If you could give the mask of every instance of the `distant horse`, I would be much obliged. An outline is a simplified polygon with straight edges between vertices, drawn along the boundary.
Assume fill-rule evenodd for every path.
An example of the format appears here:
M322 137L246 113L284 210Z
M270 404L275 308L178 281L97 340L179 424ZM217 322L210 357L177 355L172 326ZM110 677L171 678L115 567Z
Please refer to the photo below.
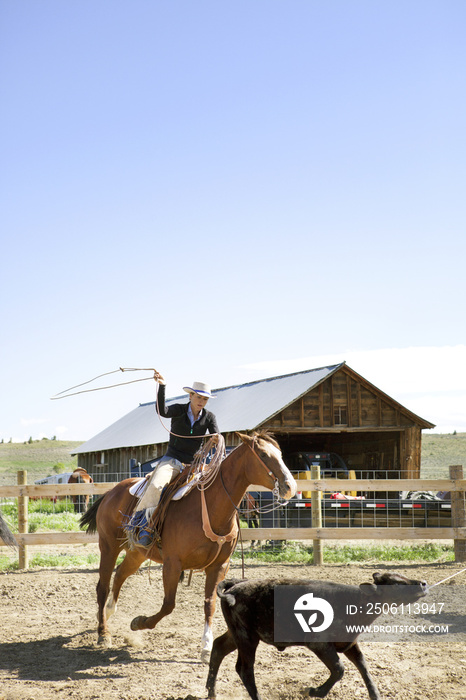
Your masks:
M161 538L161 549L155 544L147 550L139 547L130 550L124 533L125 514L130 514L134 499L128 491L137 479L123 480L92 505L79 522L89 533L98 532L101 556L97 589L99 642L106 644L111 640L107 627L107 618L114 612L122 584L131 574L135 573L146 559L163 563L164 600L159 612L151 616L136 616L131 623L132 630L153 629L159 621L173 611L181 572L185 570L204 570L206 575L205 586L205 626L202 641L202 658L207 659L213 644L212 622L215 606L217 585L225 577L238 535L236 511L249 485L257 484L273 490L276 485L281 497L289 499L296 493L296 482L283 461L279 446L268 433L257 433L252 436L238 434L243 442L224 459L215 478L205 490L193 488L183 499L169 502ZM125 558L116 570L110 599L106 606L112 572L121 549L126 549Z
M68 480L68 483L93 483L92 477L88 474L86 470L82 468L76 468ZM72 496L72 501L74 505L74 509L76 513L83 513L87 509L89 502L89 494L78 494Z
M11 532L7 524L3 518L0 513L0 538L4 544L14 549L18 547L18 545L14 536Z

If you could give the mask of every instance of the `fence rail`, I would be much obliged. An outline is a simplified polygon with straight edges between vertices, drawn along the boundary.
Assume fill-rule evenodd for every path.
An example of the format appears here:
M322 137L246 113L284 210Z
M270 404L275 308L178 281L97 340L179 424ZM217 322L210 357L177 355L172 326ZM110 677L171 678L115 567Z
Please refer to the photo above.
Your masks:
M410 491L408 490L466 492L466 479L458 479L357 479L334 479L296 480L298 490L313 491L372 491L376 492L385 491ZM72 495L101 495L115 486L119 482L95 482L90 484L50 484L40 485L32 484L0 486L0 498L24 496L38 498L48 498ZM253 485L247 490L257 492L266 492L270 490L260 485Z
M406 540L439 539L453 540L455 545L455 557L457 561L466 561L466 507L465 503L466 481L463 477L463 468L450 466L450 479L351 479L325 479L297 480L298 490L312 492L320 497L322 492L348 491L350 483L351 491L364 492L401 491L449 491L452 497L451 527L322 527L317 520L312 527L263 528L241 529L242 540L312 540L317 550L322 540L343 540L395 539ZM97 542L99 537L82 532L40 532L28 533L27 528L27 502L29 498L59 498L77 495L99 496L110 490L118 482L106 482L86 484L27 484L25 472L19 472L17 486L0 486L0 499L18 498L18 532L15 536L20 549L20 568L27 568L27 547L31 545L78 544ZM249 490L255 492L268 491L260 486L251 486Z

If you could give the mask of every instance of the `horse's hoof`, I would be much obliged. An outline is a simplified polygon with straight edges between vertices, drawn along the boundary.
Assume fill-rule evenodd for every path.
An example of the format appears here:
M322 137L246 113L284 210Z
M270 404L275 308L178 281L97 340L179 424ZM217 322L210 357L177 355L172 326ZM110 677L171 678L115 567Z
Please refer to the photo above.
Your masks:
M144 616L137 616L131 621L130 628L134 631L144 629L144 624L147 618Z
M207 650L205 649L201 651L201 662L205 663L209 663L210 660L211 650Z
M108 633L104 633L106 634L99 635L98 638L98 645L103 647L108 648L112 646L112 639L110 634Z

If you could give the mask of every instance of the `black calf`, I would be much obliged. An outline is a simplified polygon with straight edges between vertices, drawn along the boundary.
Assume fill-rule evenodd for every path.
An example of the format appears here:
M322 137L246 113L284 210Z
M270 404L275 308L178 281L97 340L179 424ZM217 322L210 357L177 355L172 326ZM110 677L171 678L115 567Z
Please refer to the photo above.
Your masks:
M225 581L219 584L218 589L223 614L229 631L215 639L211 655L207 682L208 698L212 700L216 699L215 686L218 669L225 656L237 649L238 653L236 669L252 700L261 700L255 683L254 670L255 654L260 640L281 650L289 646L307 646L330 670L330 677L320 686L309 690L309 696L323 698L343 675L344 668L338 653L343 653L358 669L368 690L371 700L380 700L380 695L368 670L365 658L357 642L358 633L354 632L348 637L344 615L335 614L335 618L342 628L341 642L274 643L274 589L278 586L304 586L307 592L328 600L339 601L356 606L358 612L351 620L352 625L370 625L379 615L380 606L367 606L368 598L374 602L396 604L413 602L426 594L427 585L424 581L410 580L399 574L389 572L383 574L373 573L374 582L353 586L323 581L299 580L270 580L262 582L236 581Z

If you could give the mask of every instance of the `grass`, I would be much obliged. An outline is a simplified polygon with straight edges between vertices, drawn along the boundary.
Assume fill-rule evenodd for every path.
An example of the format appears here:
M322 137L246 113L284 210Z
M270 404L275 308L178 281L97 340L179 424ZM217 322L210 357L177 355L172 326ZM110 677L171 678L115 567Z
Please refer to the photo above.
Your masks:
M415 562L419 564L433 562L446 563L454 560L454 554L453 545L432 543L410 545L366 544L353 544L325 545L323 549L323 560L325 564L345 564L367 562ZM245 558L248 562L313 564L313 547L292 541L275 545L266 545L263 549L255 551L248 549L245 553ZM82 555L65 554L37 554L30 558L30 568L39 567L49 568L60 567L70 568L95 567L99 565L99 554L93 553ZM0 554L0 572L12 571L18 569L18 560L12 560L11 556ZM232 557L234 561L241 559L241 550L238 546ZM124 559L122 554L117 563Z
M323 563L340 563L344 564L366 562L397 562L401 561L420 562L443 562L454 561L454 552L453 545L430 543L411 545L390 545L381 543L376 545L362 544L355 544L323 545ZM248 550L245 554L246 559L262 562L285 563L296 563L309 564L313 563L313 546L292 541L274 546L270 545L260 550ZM234 560L241 557L241 552L238 547L233 556Z
M439 434L423 433L422 438L421 467L421 478L449 478L448 466L452 465L463 465L466 474L466 433L448 434Z
M29 532L35 532L39 530L43 532L50 531L59 531L66 532L79 530L79 524L80 514L74 512L73 504L67 500L62 500L55 502L49 499L40 499L36 501L29 501L28 508L28 520ZM17 532L18 514L18 507L17 500L11 503L7 503L2 506L2 515L4 519L13 533Z
M98 566L100 558L98 554L91 553L87 555L74 555L66 553L62 554L43 554L39 553L29 558L29 568L51 568L60 567L71 568L91 566L94 567ZM6 555L0 555L0 571L12 571L18 569L18 560L13 561Z

